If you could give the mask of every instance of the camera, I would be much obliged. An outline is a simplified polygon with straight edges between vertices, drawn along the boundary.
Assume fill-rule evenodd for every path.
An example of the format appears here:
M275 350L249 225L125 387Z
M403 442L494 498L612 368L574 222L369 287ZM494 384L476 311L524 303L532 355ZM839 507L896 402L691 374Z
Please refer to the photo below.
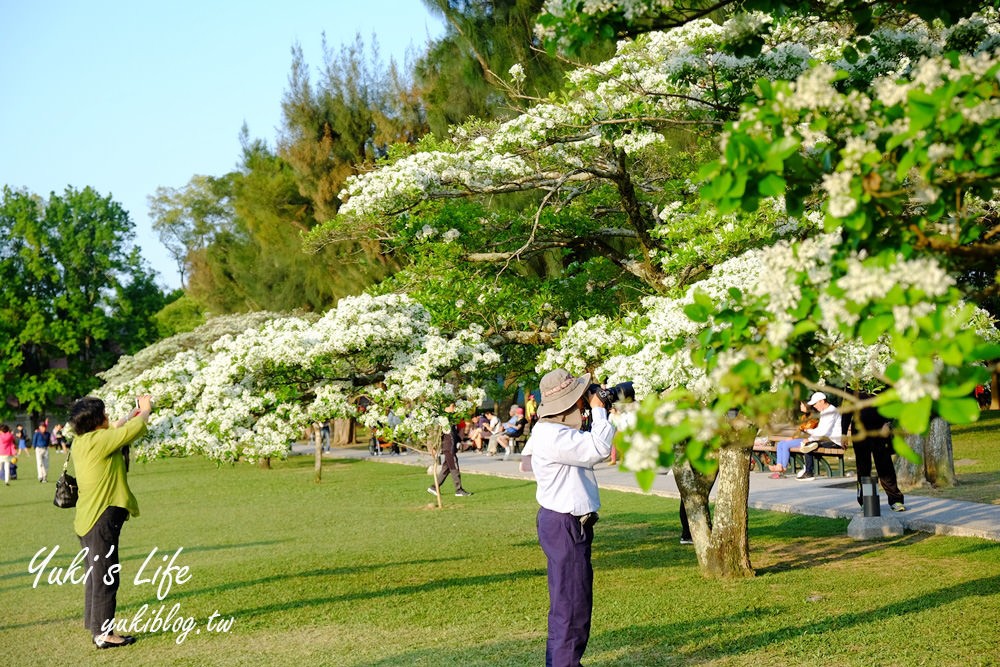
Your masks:
M587 391L588 396L595 395L601 400L604 405L605 409L610 410L613 404L618 401L630 401L635 399L635 395L633 387L633 383L629 381L620 383L610 387L603 387L597 384L591 384Z

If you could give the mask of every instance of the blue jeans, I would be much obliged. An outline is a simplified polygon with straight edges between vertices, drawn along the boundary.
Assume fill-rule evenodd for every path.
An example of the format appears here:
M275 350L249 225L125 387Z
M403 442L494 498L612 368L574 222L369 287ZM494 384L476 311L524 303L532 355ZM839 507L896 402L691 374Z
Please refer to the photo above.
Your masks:
M804 439L792 439L788 440L779 441L776 446L776 456L777 464L786 469L789 467L790 459L790 449L801 445L804 441Z

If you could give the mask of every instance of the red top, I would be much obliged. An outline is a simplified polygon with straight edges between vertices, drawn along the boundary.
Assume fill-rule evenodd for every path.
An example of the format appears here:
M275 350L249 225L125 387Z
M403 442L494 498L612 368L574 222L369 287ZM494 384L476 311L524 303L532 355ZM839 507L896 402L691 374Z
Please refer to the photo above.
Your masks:
M12 456L16 454L16 447L14 439L14 434L10 432L0 433L0 456Z

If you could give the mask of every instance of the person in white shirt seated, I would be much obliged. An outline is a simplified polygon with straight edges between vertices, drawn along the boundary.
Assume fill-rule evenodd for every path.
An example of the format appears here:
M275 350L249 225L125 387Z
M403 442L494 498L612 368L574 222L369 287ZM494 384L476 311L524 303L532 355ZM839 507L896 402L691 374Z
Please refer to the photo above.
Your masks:
M837 408L829 402L825 393L816 391L811 397L808 405L819 411L819 424L814 428L808 430L809 436L799 449L805 456L805 467L795 476L801 480L814 480L815 456L811 453L820 447L837 448L843 449L842 441L843 435L841 414Z
M814 456L810 453L821 446L841 447L842 433L841 416L836 407L830 404L824 392L814 392L808 402L799 404L801 410L806 418L811 408L818 412L818 419L805 419L800 429L806 437L779 441L776 446L776 464L769 467L772 472L771 478L782 478L790 462L790 449L797 447L805 456L805 467L795 476L801 480L814 480Z
M525 449L531 452L531 469L537 482L536 499L540 506L537 516L537 531L540 545L547 558L549 601L546 665L578 666L589 640L593 601L593 570L591 560L591 549L600 501L594 467L610 455L615 428L608 419L607 409L599 397L590 391L590 374L575 377L560 368L547 374L540 381L541 399L537 414L538 418ZM591 429L583 431L583 409L587 403L591 408Z

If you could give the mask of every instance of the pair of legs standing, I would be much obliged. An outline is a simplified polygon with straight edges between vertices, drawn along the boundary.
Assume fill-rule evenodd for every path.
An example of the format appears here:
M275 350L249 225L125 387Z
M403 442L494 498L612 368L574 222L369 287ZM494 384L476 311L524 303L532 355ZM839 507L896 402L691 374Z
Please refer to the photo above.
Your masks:
M887 495L887 501L891 509L902 512L904 496L897 486L897 479L892 457L893 447L889 438L870 436L853 443L856 459L858 481L859 485L858 494L858 504L863 504L860 483L861 478L871 476L872 462L873 458L880 484Z
M113 634L111 624L116 614L116 597L120 581L118 569L119 560L118 549L121 530L129 515L128 510L122 507L110 506L101 515L91 530L79 538L82 547L88 548L87 557L93 568L85 580L85 598L84 625L96 640L101 636Z
M34 450L36 462L38 478L39 482L47 482L48 458L48 447L35 447Z
M584 524L575 516L540 508L537 517L537 531L540 545L547 559L547 576L550 602L545 667L578 667L589 640L593 601L593 570L591 560L591 551L594 533L592 523Z

